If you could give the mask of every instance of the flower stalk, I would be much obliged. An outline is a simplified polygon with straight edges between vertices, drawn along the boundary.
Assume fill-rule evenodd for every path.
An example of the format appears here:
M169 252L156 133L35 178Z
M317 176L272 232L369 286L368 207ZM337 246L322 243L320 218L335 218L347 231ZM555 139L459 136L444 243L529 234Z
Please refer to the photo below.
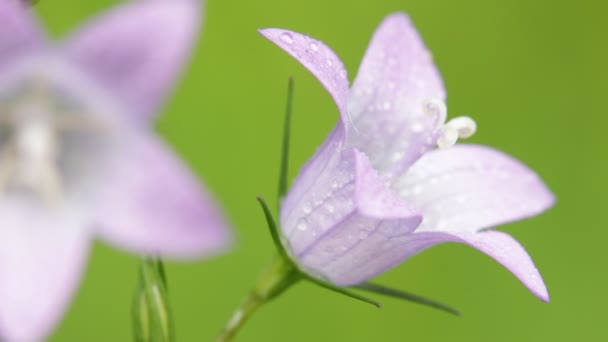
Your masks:
M265 270L261 273L255 286L236 311L220 335L215 342L225 342L232 341L239 330L257 309L263 304L278 296L293 284L302 279L301 273L291 262L280 255L274 257Z

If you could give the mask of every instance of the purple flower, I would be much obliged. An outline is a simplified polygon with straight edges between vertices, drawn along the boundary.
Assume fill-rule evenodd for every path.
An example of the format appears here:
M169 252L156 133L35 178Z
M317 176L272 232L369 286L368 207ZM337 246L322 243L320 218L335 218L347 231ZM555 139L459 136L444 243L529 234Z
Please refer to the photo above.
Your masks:
M540 274L522 246L507 234L488 229L498 225L538 214L553 205L554 197L534 172L513 158L489 147L474 145L455 145L458 138L465 138L475 133L475 122L467 117L459 117L446 121L445 91L439 74L426 47L407 17L402 14L393 14L386 18L374 34L353 85L350 89L345 69L336 54L321 42L299 33L281 29L263 29L261 33L295 58L316 76L333 98L340 113L340 120L325 142L301 171L282 204L280 219L284 245L302 270L316 277L339 286L359 284L397 265L412 256L434 245L445 242L465 243L487 254L505 266L539 298L547 301L549 297Z
M193 258L220 251L225 248L230 238L222 213L191 173L152 131L151 125L159 106L180 70L197 35L200 9L198 1L182 0L153 0L129 2L92 21L58 45L51 45L21 0L0 0L0 340L28 341L42 339L60 319L78 283L93 237L133 252L179 258Z

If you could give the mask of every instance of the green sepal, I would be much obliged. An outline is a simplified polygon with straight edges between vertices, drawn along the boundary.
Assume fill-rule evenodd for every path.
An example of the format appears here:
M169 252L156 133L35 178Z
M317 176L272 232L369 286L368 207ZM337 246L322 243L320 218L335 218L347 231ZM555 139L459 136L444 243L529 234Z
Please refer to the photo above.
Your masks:
M344 287L337 286L332 284L313 277L307 274L303 273L306 279L324 288L357 300L370 304L380 309L383 306L379 302L367 297L351 291Z
M275 220L265 200L261 197L256 197L261 206L263 210L268 226L270 232L274 243L280 256L291 263L294 263L285 248L281 239L279 230Z
M288 82L288 88L287 101L284 122L283 137L281 155L281 159L278 189L278 202L280 202L287 192L288 184L288 167L290 143L291 121L292 116L294 85L294 81L293 77L289 77Z
M351 287L354 288L375 293L381 295L399 299L408 301L427 306L431 307L456 315L460 315L460 312L458 310L440 302L407 292L392 288L377 284L367 282Z

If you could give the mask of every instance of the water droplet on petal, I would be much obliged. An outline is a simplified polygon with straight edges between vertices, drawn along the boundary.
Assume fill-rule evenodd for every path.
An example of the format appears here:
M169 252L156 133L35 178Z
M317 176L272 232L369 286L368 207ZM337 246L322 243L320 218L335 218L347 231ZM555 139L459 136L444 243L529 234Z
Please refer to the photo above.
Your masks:
M292 44L294 40L292 34L288 32L284 32L280 34L279 37L281 40L282 41L288 44Z
M301 231L305 231L308 227L308 223L306 219L299 219L296 224L296 228Z
M312 210L312 204L309 202L305 202L302 206L302 210L303 210L305 214L310 214Z
M310 48L313 52L317 52L319 49L319 47L317 43L313 41L309 44Z

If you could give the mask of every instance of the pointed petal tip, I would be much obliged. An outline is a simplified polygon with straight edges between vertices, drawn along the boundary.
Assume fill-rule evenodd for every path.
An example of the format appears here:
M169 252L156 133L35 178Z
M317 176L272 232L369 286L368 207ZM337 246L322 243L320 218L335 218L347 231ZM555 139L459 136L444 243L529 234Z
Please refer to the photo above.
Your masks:
M103 172L104 185L97 190L93 216L97 225L97 234L103 239L119 247L138 253L155 254L178 259L190 259L214 255L225 250L232 240L229 221L218 202L207 188L167 145L151 134L137 134L133 133L110 158Z
M296 60L315 76L332 97L339 111L343 122L347 120L346 108L349 91L349 84L347 72L341 60L333 50L322 42L308 35L286 29L274 28L267 28L257 30L261 35L268 39L282 49Z
M501 232L491 230L473 234L453 234L449 239L453 241L466 243L491 257L501 264L517 277L523 285L531 291L536 296L543 301L547 302L550 300L547 288L541 275L530 256L520 243L508 234Z
M546 292L542 295L536 295L544 302L549 303L551 300L549 295L548 292Z
M199 1L189 0L175 0L171 1L131 1L114 7L92 19L76 30L64 42L64 52L84 73L104 87L111 95L116 97L125 107L129 108L135 120L146 122L155 117L157 110L174 86L190 56L203 20Z
M542 301L547 303L551 302L547 287L541 279L540 283L536 285L538 286L533 287L529 287L527 286L530 291L538 298Z

